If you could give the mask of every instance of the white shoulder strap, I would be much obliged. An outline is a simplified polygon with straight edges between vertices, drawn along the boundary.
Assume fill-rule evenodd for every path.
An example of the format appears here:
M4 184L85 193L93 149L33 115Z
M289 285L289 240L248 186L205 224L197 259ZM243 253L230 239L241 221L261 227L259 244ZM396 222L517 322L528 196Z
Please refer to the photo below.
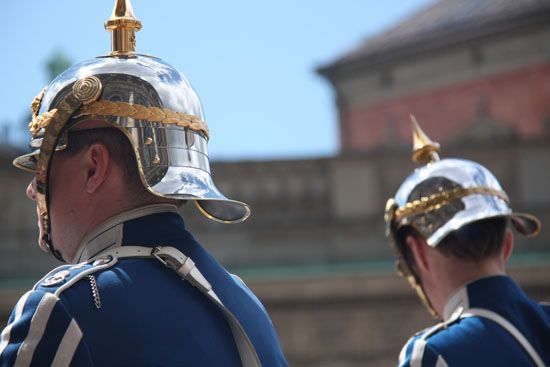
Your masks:
M543 367L545 366L541 358L533 347L525 337L514 325L504 318L498 314L489 310L485 309L477 308L468 309L460 315L460 318L474 317L474 316L486 318L491 320L497 323L512 335L525 350L531 358L537 367Z
M217 306L222 312L230 327L244 367L261 367L260 361L255 349L246 332L236 317L223 304L212 288L210 284L195 265L193 261L176 248L172 247L156 247L153 249L147 247L135 246L123 246L101 253L98 257L112 256L115 258L150 258L154 257L166 266L174 270L181 277L189 282L196 287Z

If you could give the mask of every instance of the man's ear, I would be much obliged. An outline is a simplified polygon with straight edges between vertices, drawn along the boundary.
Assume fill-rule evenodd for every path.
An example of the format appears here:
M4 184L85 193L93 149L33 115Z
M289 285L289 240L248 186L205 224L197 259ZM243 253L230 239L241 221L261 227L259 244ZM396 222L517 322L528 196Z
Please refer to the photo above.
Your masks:
M412 235L408 235L405 240L407 245L413 256L415 262L415 266L420 270L424 272L429 271L430 267L429 263L427 259L427 245L423 239L419 237Z
M514 243L514 239L513 234L510 228L506 228L506 230L504 236L504 244L502 253L503 259L506 262L510 256L512 252Z
M91 145L86 151L85 158L86 178L85 189L87 193L91 194L96 192L101 186L107 178L110 166L110 156L108 148L102 143L96 142Z

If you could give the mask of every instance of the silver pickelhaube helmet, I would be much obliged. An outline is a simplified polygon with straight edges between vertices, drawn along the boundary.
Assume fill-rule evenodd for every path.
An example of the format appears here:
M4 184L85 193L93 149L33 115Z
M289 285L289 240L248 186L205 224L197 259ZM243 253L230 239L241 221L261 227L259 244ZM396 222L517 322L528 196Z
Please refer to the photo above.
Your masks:
M129 0L116 0L114 9L110 19L106 21L105 28L112 33L112 50L109 54L74 65L56 78L32 102L32 120L29 125L32 136L31 147L34 151L14 159L14 166L37 174L37 200L46 237L50 234L48 210L48 178L51 160L55 151L65 149L70 143L67 137L67 130L81 121L93 119L106 121L122 131L133 146L142 183L152 194L162 197L180 200L193 200L201 213L211 219L225 223L233 223L243 221L250 215L248 204L228 199L218 191L211 177L207 147L209 133L199 98L184 75L157 57L143 55L135 53L135 34L141 27L141 22L136 19ZM51 251L55 254L49 238L45 238Z
M436 318L437 316L418 278L406 260L401 249L404 244L399 244L398 231L405 226L410 226L425 238L428 246L435 247L450 233L472 222L493 217L507 217L519 233L529 236L535 236L540 230L541 223L534 215L512 212L508 196L492 173L481 165L472 161L460 159L439 159L439 144L431 141L419 126L415 118L411 115L413 131L413 162L423 165L406 178L398 190L394 198L390 198L386 205L385 219L387 226L387 234L390 238L397 262L398 273L407 279L425 305Z

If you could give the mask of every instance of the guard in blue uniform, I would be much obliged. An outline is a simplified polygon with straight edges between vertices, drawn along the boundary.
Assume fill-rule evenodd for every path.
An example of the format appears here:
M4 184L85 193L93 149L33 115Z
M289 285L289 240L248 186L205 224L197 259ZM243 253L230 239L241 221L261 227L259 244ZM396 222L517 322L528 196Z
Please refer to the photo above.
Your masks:
M506 225L511 224L519 233L529 236L537 234L541 223L532 215L513 212L509 205L509 199L494 176L484 167L474 162L460 159L438 159L439 144L432 142L419 127L412 115L414 144L413 160L422 165L405 180L394 197L388 200L385 217L392 246L396 257L399 274L405 277L429 311L440 323L416 334L404 345L399 357L399 366L550 366L550 306L532 301L513 280L505 274L505 264L513 248L513 235Z
M206 217L224 223L238 223L250 215L249 205L228 199L219 192L211 178L207 149L209 134L198 98L185 77L160 59L135 53L135 32L142 27L128 1L117 0L113 13L105 26L113 35L112 52L105 56L77 64L60 75L32 102L33 118L30 124L33 152L15 159L16 167L35 173L35 178L27 188L27 195L37 202L40 232L39 245L67 264L50 272L18 301L0 338L0 366L287 366L270 318L261 303L239 278L228 273L187 231L177 208L184 202L193 202Z
M252 343L263 365L268 366L286 366L273 326L265 310L259 301L240 279L230 274L186 231L183 220L173 205L157 204L136 209L113 218L92 232L75 257L76 265L63 265L48 274L18 302L2 335L1 356L2 365L60 366L64 365L85 366L135 366L139 365L180 366L240 366L241 361L230 326L217 304L201 293L200 286L186 280L151 253L157 249L157 257L163 258L161 248L173 248L188 256L210 285L224 305L239 321ZM124 250L135 248L138 243L143 252L126 254ZM122 233L120 240L112 244L111 239L120 236L116 232Z

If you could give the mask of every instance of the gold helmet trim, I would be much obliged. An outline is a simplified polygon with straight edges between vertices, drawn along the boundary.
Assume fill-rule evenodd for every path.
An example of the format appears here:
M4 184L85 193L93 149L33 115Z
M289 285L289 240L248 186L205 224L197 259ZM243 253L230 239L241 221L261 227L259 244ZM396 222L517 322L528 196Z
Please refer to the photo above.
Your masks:
M75 117L90 115L104 116L125 117L129 117L134 119L155 122L187 128L201 133L207 138L209 138L209 131L207 123L200 120L197 116L174 111L167 108L149 107L137 104L131 104L124 102L114 102L105 100L101 100L84 105L76 112ZM53 109L40 115L34 116L32 120L29 124L29 129L33 136L41 129L47 127L50 123L52 119Z
M61 135L60 133L65 127L73 113L81 107L83 103L87 103L93 98L99 98L102 90L102 86L100 80L94 76L82 79L75 83L72 90L61 102L58 109L51 110L51 116L49 124L44 128L44 134L37 160L36 177L36 197L37 205L39 209L40 219L44 233L44 240L47 246L55 257L59 260L64 261L60 253L54 249L51 238L51 227L49 209L49 181L50 167L54 152ZM82 85L94 85L92 93L84 93Z
M405 217L407 217L436 210L448 204L453 201L466 197L466 196L478 194L495 196L509 203L508 195L505 192L486 187L472 187L470 188L456 188L449 191L441 192L409 202L402 207L396 209L395 214L395 220L400 221Z
M418 276L411 265L407 261L399 245L399 241L397 237L397 223L395 214L398 208L397 204L393 198L390 198L386 204L384 217L386 224L386 235L390 240L391 247L394 254L396 271L399 276L405 278L409 285L413 289L424 306L435 319L439 319L438 315L430 301L426 293Z

